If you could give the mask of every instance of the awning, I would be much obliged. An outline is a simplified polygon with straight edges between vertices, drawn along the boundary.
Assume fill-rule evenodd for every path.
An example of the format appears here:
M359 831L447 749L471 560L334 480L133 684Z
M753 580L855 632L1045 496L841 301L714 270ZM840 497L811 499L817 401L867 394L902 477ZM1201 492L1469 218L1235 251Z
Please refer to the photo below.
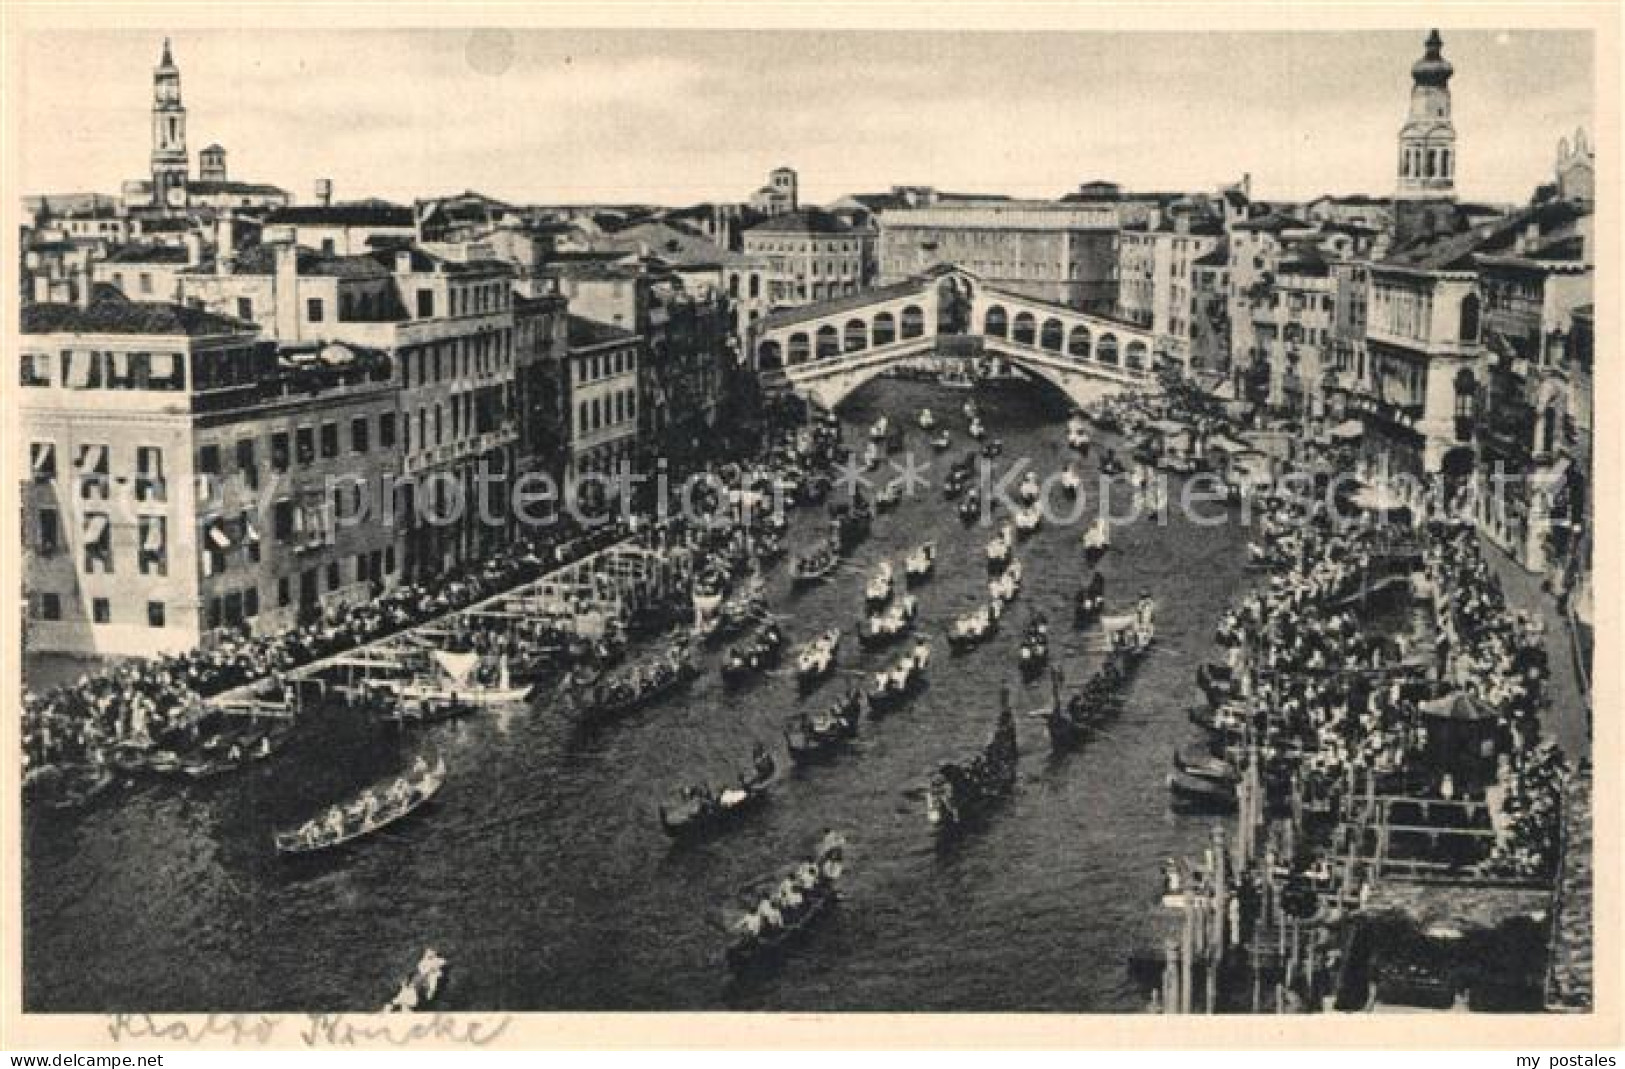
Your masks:
M34 474L43 474L53 471L55 467L54 452L54 443L47 442L43 443L34 443L32 447L31 469Z
M1363 436L1364 426L1359 420L1348 419L1331 428L1329 434L1334 439L1357 439Z
M142 548L146 552L158 553L164 549L164 524L162 519L152 518L146 518L142 521L144 526Z
M104 540L107 534L109 521L107 516L102 514L90 514L85 519L84 532L85 544L93 545Z
M105 474L107 470L107 447L103 445L93 445L87 444L80 447L78 467L83 470L99 474Z
M230 549L232 544L230 537L225 531L222 523L217 520L210 523L208 527L208 537L212 545L217 549L223 551Z
M470 681L479 662L479 654L475 652L454 652L441 650L434 652L433 657L450 680L456 685L465 685Z

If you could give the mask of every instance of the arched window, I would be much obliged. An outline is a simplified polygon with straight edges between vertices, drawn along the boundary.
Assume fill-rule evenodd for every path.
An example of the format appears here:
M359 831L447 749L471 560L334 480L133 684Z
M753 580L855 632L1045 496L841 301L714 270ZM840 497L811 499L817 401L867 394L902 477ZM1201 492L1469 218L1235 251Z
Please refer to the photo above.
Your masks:
M866 323L860 319L852 319L846 324L844 330L844 351L849 352L860 351L868 347L868 332Z
M1091 335L1086 327L1079 325L1072 329L1069 336L1068 349L1071 355L1081 358L1089 358L1091 350Z
M1480 308L1480 300L1476 294L1470 293L1462 299L1460 314L1460 331L1459 336L1461 341L1477 341L1479 334Z
M1557 430L1559 422L1559 412L1556 404L1545 408L1542 414L1540 432L1540 453L1550 455L1554 450Z
M1043 348L1054 351L1060 351L1064 348L1065 331L1062 323L1057 319L1052 318L1046 320L1042 326L1041 343Z
M805 363L810 359L811 351L809 336L805 333L797 332L790 337L788 345L788 364L793 366Z
M924 316L921 308L915 305L909 305L904 308L901 314L902 335L904 339L916 338L922 336L924 332Z
M1118 348L1118 341L1113 334L1104 334L1099 341L1096 350L1096 359L1103 363L1117 364L1119 359Z
M752 273L749 279L749 296L754 299L760 297L761 283L761 278L759 274Z
M731 298L737 299L740 294L740 277L736 274L729 275L729 294Z
M1012 328L1011 337L1015 342L1031 345L1035 343L1036 329L1036 320L1030 313L1022 312L1015 317Z
M993 305L986 310L984 321L984 333L990 336L1005 337L1008 333L1008 319L1006 310L1001 305Z
M1125 366L1135 369L1144 369L1146 365L1147 346L1141 341L1135 340L1129 343L1126 349L1124 362Z
M782 367L782 356L779 342L772 340L764 340L758 348L758 367L763 370L774 370Z
M882 312L875 317L871 330L871 338L873 346L878 347L890 344L896 339L896 330L895 319L890 312Z
M835 327L831 325L826 325L819 328L816 333L816 357L821 360L831 358L839 355L840 349L838 333Z

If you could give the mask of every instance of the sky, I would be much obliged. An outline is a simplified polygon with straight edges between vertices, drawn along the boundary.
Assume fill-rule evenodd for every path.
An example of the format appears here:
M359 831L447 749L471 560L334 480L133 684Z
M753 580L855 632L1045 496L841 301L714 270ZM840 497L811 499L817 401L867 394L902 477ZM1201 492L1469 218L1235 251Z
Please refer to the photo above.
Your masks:
M808 204L904 184L1052 199L1088 180L1108 179L1137 190L1212 189L1251 173L1255 198L1304 199L1327 192L1389 194L1410 88L1409 67L1422 53L1423 30L1326 33L1094 33L480 30L336 31L185 31L174 35L192 156L213 141L227 147L232 179L271 182L307 202L316 178L332 178L337 200L376 196L398 200L471 189L521 203L638 202L674 204L745 199L778 164L797 168ZM159 32L32 32L21 41L20 177L24 192L118 191L122 181L148 173L152 71L162 47ZM1590 32L1446 31L1458 142L1458 191L1464 199L1521 202L1551 174L1558 138L1593 126L1593 41Z

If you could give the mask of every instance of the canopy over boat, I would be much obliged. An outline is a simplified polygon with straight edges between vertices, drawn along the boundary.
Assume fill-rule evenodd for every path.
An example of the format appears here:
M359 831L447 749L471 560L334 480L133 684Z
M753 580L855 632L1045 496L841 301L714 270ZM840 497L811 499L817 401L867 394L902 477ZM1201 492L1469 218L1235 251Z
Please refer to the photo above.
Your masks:
M433 658L444 673L454 684L461 686L469 685L479 664L480 656L475 652L457 652L438 650L433 652Z

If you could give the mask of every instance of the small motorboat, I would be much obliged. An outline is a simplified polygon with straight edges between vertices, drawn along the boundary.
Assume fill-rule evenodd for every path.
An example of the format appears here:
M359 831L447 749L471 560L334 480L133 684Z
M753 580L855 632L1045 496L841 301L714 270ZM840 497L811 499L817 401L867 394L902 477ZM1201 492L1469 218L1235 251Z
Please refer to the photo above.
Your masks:
M420 698L393 702L377 715L380 721L403 727L423 726L464 717L478 711L478 707L472 703L450 698Z
M935 427L936 421L934 416L929 408L923 408L919 413L917 422L921 430L929 431Z
M840 629L831 629L822 633L799 648L796 654L796 671L798 683L803 690L810 689L833 672L841 634Z
M715 790L705 786L692 786L685 788L671 805L662 805L657 809L662 830L673 839L691 839L720 830L764 801L768 796L767 788L776 773L776 764L766 748L759 743L753 748L753 770L740 776L738 785Z
M865 590L866 604L873 609L885 604L891 599L894 589L894 581L893 568L889 561L882 561L868 580Z
M383 1007L383 1013L399 1013L416 1012L428 1009L437 1001L443 988L448 962L432 948L427 948L420 958L412 974L405 979L393 999Z
M928 542L916 547L904 561L905 583L911 586L925 582L933 573L935 562L935 542Z
M346 805L333 805L320 816L312 818L293 830L276 832L273 837L277 851L282 854L306 854L335 847L367 836L406 817L420 808L438 793L447 777L443 758L437 758L432 766L421 756L411 773L368 788Z
M1237 809L1239 800L1234 784L1175 771L1167 776L1167 785L1175 808L1205 812L1232 812Z

